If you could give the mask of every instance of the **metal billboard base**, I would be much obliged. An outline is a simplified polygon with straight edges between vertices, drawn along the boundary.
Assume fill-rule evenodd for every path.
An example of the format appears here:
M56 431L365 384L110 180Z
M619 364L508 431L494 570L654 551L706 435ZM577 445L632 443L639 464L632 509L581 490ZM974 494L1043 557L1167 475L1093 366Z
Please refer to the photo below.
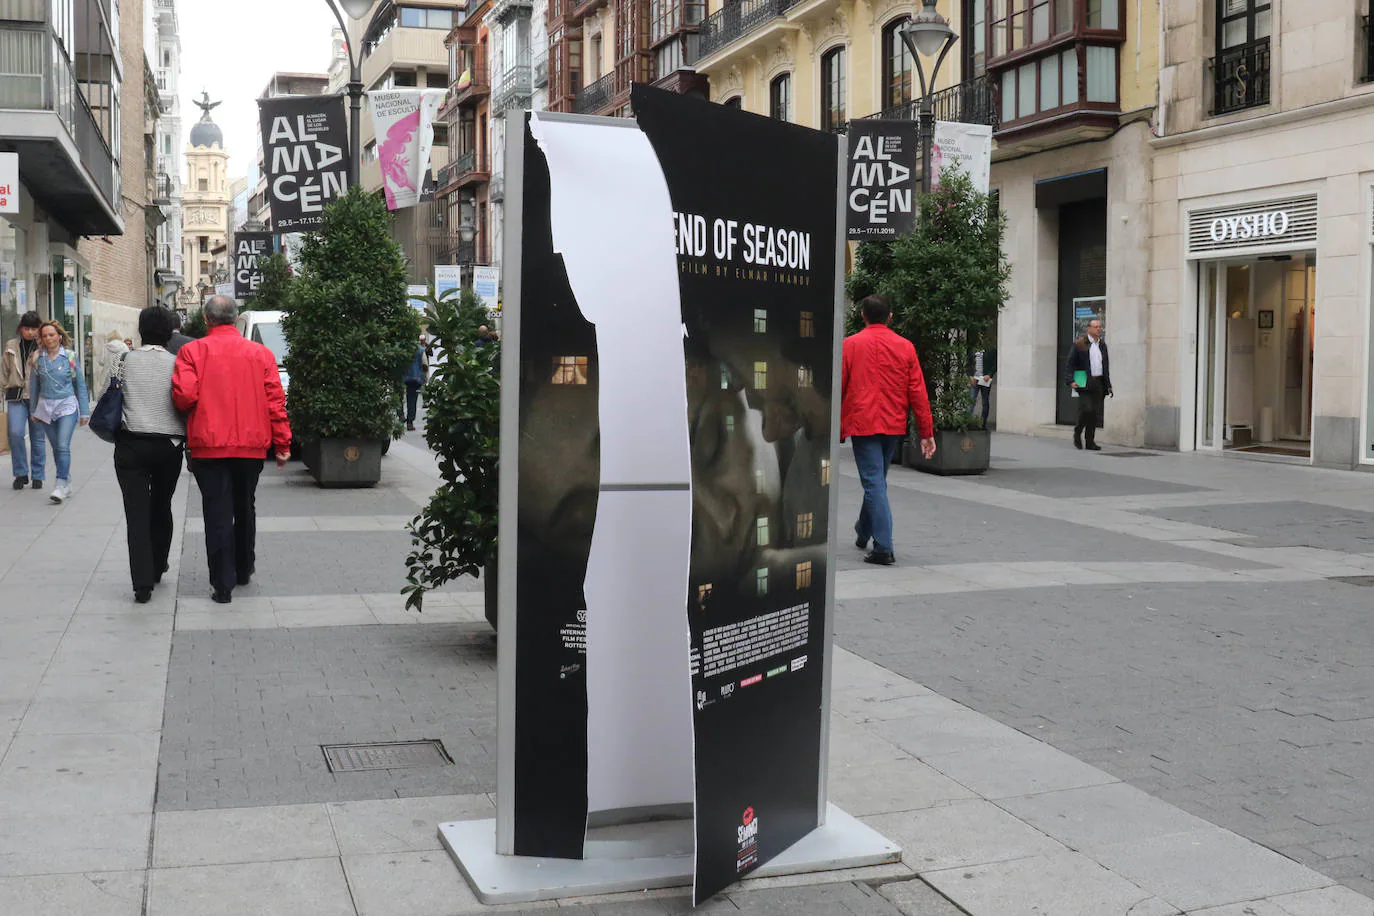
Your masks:
M680 819L594 828L588 831L584 860L501 855L496 853L496 820L447 822L439 825L439 836L482 904L518 903L693 885L694 847L693 821ZM901 849L876 831L832 804L828 806L826 822L782 853L749 874L752 879L897 863L901 861Z

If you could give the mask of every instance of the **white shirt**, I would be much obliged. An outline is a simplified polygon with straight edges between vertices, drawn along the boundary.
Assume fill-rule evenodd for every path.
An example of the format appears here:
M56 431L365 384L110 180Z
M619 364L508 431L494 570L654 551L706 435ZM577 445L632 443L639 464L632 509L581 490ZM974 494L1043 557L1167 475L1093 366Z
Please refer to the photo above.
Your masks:
M1090 375L1093 377L1100 377L1103 373L1103 362L1099 339L1090 342L1089 352L1090 356Z

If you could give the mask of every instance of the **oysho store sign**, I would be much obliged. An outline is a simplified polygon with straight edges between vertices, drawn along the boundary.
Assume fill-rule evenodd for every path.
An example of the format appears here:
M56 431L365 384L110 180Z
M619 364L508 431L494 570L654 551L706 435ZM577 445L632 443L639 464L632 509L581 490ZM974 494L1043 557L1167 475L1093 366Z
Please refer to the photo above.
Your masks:
M1215 242L1240 241L1262 238L1282 238L1289 230L1291 221L1287 212L1280 210L1243 216L1219 217L1213 220L1209 229L1210 236Z
M1311 246L1317 242L1318 203L1316 195L1230 207L1191 211L1188 222L1188 248L1190 256L1201 256L1215 252L1251 248Z

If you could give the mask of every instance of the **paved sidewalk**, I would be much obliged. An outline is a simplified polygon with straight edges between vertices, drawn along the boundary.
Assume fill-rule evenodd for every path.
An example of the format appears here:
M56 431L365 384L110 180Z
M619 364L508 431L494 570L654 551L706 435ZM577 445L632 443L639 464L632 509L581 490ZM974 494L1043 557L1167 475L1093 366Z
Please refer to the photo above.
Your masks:
M941 480L894 469L899 567L872 570L841 549L830 776L831 800L903 845L901 865L749 882L701 908L707 913L1132 916L1372 916L1366 864L1374 855L1374 779L1366 779L1374 668L1366 659L1368 592L1348 582L1374 575L1374 477L1180 455L1114 459L1071 452L1058 443L997 436L995 471L978 480ZM0 914L134 916L430 916L483 912L435 836L438 821L491 815L495 782L495 647L476 582L461 583L427 600L423 616L402 609L406 522L435 486L435 462L415 433L393 446L375 491L318 491L298 466L263 475L258 574L227 608L208 602L197 490L183 475L172 573L148 606L131 603L121 511L107 447L84 432L77 437L72 501L52 507L44 494L0 490L0 840ZM439 738L454 766L338 774L327 771L320 744ZM629 916L685 912L682 890L512 908ZM844 474L842 524L857 506L857 480ZM1265 713L1302 721L1294 731Z

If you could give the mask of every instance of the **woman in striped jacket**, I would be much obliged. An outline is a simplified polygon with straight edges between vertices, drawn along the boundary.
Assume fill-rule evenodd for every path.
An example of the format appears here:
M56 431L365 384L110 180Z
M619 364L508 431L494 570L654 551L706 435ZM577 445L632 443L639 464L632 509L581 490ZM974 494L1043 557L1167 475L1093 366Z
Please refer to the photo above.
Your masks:
M123 422L115 441L114 466L124 500L131 579L136 602L146 603L168 568L173 529L172 502L182 465L186 423L172 401L172 376L176 358L165 348L177 324L174 313L161 306L144 308L139 317L139 332L143 345L125 354L112 373L123 380Z

